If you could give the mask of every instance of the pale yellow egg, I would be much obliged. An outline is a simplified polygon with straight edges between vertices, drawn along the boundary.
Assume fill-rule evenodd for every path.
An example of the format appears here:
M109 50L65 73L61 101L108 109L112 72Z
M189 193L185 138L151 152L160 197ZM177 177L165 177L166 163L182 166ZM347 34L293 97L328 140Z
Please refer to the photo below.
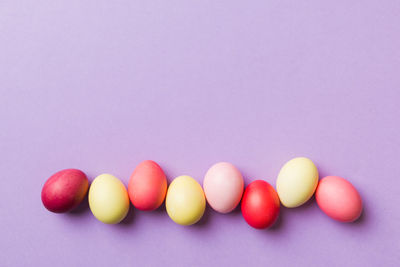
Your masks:
M281 202L285 207L292 208L297 207L303 204L312 197L316 189L318 182L318 171L316 167L313 162L309 159L304 157L299 157L291 160L286 163L281 169L277 179L276 186L277 192L279 196Z
M128 194L126 188L122 182L117 178L112 175L108 174L103 174L96 177L90 186L88 198L89 198L89 205L92 212L95 217L100 221L107 224L116 224L123 220L126 216L129 210L129 206L130 204Z
M196 180L189 176L179 176L173 180L168 189L166 197L166 209L169 216L172 220L178 224L183 225L191 225L199 221L203 215L205 210L206 203L204 193L202 188Z

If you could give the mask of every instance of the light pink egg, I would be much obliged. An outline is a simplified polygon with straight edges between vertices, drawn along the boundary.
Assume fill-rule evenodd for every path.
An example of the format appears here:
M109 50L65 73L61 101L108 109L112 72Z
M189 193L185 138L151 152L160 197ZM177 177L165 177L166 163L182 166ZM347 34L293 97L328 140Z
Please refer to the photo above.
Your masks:
M214 165L208 170L206 174L203 182L203 186L205 194L207 201L212 208L217 211L221 213L228 213L232 211L239 203L241 199L243 193L244 185L243 178L239 170L235 166L230 163L225 162L221 162Z
M321 179L316 190L316 200L318 205L322 211L332 218L339 221L344 222L352 222L358 219L362 212L362 201L360 196L358 192L352 184L343 178L336 176L328 176L322 179Z

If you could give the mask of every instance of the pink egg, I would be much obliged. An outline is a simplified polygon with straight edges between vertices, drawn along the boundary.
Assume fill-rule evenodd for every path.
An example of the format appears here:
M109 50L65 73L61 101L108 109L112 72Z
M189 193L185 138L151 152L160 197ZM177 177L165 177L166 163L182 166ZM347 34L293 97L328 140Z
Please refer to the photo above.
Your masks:
M356 220L360 217L362 210L362 201L360 196L358 192L352 184L343 178L336 176L328 176L322 179L321 179L316 190L316 200L318 205L322 211L332 218L339 221L344 222L352 222Z
M157 209L163 202L165 198L167 189L167 180L165 174L159 165L155 161L147 160L140 163L136 168L132 174L129 182L128 189L129 197L133 205L140 210L149 211Z
M239 203L243 194L244 184L242 175L236 167L230 163L225 162L221 162L214 165L208 170L206 174L203 182L203 186L205 194L207 201L212 208L217 211L221 213L228 213L232 211Z

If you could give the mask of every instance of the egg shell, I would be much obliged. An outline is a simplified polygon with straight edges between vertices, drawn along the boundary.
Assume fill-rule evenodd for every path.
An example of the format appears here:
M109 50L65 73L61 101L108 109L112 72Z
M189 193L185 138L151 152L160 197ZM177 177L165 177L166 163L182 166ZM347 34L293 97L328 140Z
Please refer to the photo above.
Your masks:
M276 186L279 197L281 202L285 207L292 208L298 207L306 202L311 198L315 191L318 184L318 177L319 177L317 168L311 160L307 158L303 157L299 157L291 160L286 163L281 169L277 178Z
M183 176L178 177L173 180L168 189L166 197L166 209L169 216L172 220L178 224L183 225L191 225L199 221L203 215L205 210L206 202L203 190L199 183L196 180L189 176Z
M230 163L226 162L221 162L213 165L207 172L204 179L203 184L204 191L207 201L212 208L217 211L221 213L228 213L235 209L239 203L243 194L244 186L243 178L239 170L235 166Z
M275 190L270 184L265 181L261 180L255 180L246 187L241 204L241 208L242 214L247 223L251 226L257 229L264 229L269 227L273 225L276 221L279 215L280 209L280 203L278 195Z
M362 201L360 195L354 186L349 182L342 177L334 176L328 176L320 180L316 192L316 200L318 205L325 214L334 219L338 221L345 222L352 222L358 219L362 212Z
M140 210L149 211L157 209L164 201L167 189L167 180L165 174L159 165L155 161L147 160L140 163L135 169L131 176L129 181L128 188L129 197L133 205Z
M89 182L86 175L81 170L75 169L66 169L58 172L54 174L47 180L42 189L41 193L41 197L43 205L50 211L57 213L62 213L67 212L75 208L82 202L86 195L89 187Z
M128 212L130 203L127 191L123 183L117 178L110 174L101 174L95 178L90 187L89 192L89 205L92 212L95 217L100 221L107 224L114 224L118 223L124 219Z

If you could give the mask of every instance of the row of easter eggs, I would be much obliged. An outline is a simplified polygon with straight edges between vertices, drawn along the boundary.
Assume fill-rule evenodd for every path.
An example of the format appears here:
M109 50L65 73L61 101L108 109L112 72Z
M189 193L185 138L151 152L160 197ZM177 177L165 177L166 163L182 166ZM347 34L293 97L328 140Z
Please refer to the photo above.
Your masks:
M362 212L362 203L360 195L351 183L341 177L329 176L319 180L318 170L311 159L300 157L288 161L281 169L276 182L277 191L268 183L262 180L253 181L244 190L244 182L241 172L233 165L226 162L221 162L214 165L208 170L204 178L203 187L194 179L189 176L180 176L174 179L168 188L166 176L160 166L153 161L147 160L139 164L132 174L129 181L128 190L119 179L109 174L104 174L97 176L89 187L89 182L86 176L82 171L74 169L67 169L56 173L47 180L43 187L41 196L44 207L53 212L60 213L69 211L76 207L84 198L89 190L88 198L90 210L97 219L108 224L116 224L123 220L128 213L130 202L138 209L148 211L157 209L164 201L168 215L175 222L182 225L190 225L199 221L205 212L206 202L216 211L222 213L228 213L235 209L241 200L241 210L244 218L249 225L258 229L267 228L274 224L279 215L281 202L285 207L292 208L300 206L309 200L315 192L318 206L331 218L344 222L351 222L356 220Z

